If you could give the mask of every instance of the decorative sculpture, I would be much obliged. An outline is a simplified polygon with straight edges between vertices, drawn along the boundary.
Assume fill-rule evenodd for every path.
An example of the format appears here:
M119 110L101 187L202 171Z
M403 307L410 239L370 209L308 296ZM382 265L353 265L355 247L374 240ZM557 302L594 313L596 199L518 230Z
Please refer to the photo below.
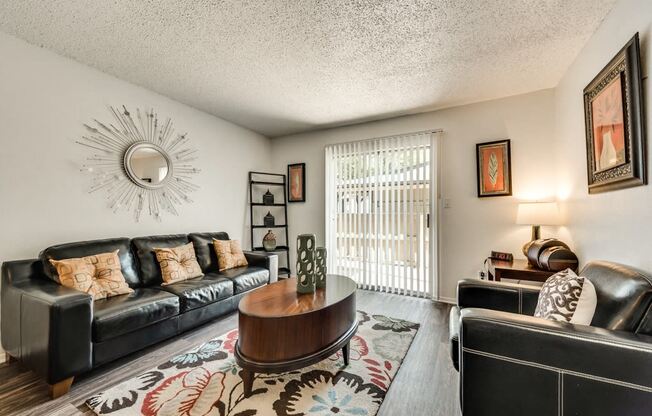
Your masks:
M137 223L144 209L156 220L160 222L162 210L178 216L176 205L191 201L188 194L200 188L191 182L192 176L201 171L190 164L197 158L197 150L186 146L189 140L186 133L176 135L170 119L160 123L157 115L153 110L142 112L137 108L134 116L123 106L123 111L109 106L116 123L103 123L95 119L95 127L84 124L89 133L76 143L100 152L88 157L81 170L91 173L93 177L89 193L104 189L108 195L108 205L115 213L121 209L132 211Z
M264 226L269 227L273 227L275 224L275 218L268 210L267 216L266 214L263 220L264 224Z
M297 263L296 267L297 273L297 292L302 293L314 293L315 289L315 234L302 234L297 236Z
M269 188L265 194L263 194L263 204L268 205L273 205L274 203L274 195L270 192Z
M322 247L316 247L315 267L315 271L316 289L322 289L326 287L326 283L327 267L326 262L327 256L327 252L326 248Z

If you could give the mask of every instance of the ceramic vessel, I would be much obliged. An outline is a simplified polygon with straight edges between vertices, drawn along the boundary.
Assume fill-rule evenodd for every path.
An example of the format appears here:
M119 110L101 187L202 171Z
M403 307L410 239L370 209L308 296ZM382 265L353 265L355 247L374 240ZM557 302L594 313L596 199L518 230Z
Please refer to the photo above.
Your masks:
M313 293L315 290L315 234L302 234L297 236L297 261L296 265L297 275L297 292L302 293Z
M272 251L276 249L277 245L276 237L272 230L268 230L268 233L264 236L263 241L263 247L265 251Z
M327 268L326 263L327 255L327 251L325 247L317 247L315 253L315 274L316 288L318 289L326 287L326 282Z

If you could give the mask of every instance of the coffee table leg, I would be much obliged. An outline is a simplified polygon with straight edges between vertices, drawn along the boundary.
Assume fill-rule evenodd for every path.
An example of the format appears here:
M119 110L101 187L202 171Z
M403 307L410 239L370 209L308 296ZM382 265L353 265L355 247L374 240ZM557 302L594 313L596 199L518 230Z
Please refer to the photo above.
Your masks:
M247 370L244 369L239 372L240 377L243 381L244 395L245 398L251 397L254 378L254 372Z
M349 365L350 347L350 343L347 343L342 349L343 358L344 362L344 365L347 366Z

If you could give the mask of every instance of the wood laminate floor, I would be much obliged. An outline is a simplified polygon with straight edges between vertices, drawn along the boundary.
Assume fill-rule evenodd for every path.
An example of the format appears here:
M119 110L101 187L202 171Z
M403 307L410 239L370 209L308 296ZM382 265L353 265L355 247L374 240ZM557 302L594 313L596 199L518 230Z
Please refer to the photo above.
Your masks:
M448 341L448 314L451 306L426 300L359 290L357 297L357 308L373 314L381 314L420 323L421 326L401 367L387 394L378 414L380 416L406 416L459 416L458 375L450 361ZM69 394L55 400L48 400L46 384L18 363L0 363L0 415L28 415L43 416L47 415L68 416L93 414L84 404L85 400L94 394L139 374L201 343L237 327L237 312L224 317L170 340L101 367L76 379Z

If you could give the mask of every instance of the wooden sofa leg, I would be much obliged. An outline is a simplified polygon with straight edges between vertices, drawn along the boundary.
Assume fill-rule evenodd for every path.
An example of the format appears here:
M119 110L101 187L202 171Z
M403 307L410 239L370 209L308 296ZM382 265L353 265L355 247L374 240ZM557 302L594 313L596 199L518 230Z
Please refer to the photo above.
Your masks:
M8 363L16 362L17 360L17 359L13 357L8 353L5 352L5 362Z
M64 395L69 392L69 391L75 377L71 377L54 384L49 385L49 394L52 399L55 399Z

